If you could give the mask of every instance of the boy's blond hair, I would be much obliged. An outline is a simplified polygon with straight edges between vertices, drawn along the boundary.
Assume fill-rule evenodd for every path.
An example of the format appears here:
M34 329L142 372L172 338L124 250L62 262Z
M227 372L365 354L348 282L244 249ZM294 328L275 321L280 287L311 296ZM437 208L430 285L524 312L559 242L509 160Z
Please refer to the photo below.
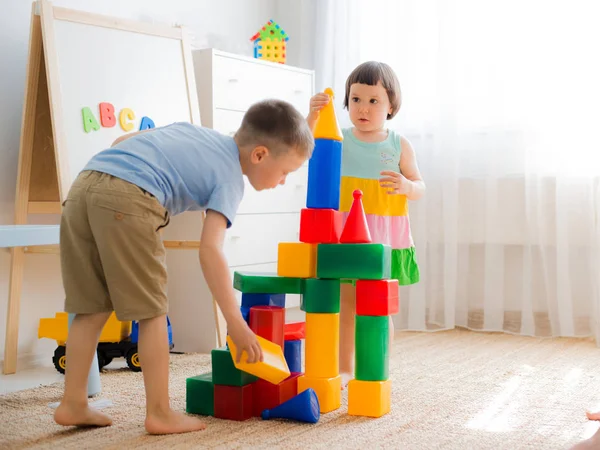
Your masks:
M266 146L274 156L279 156L292 150L303 156L310 158L314 147L314 138L305 119L294 106L287 102L280 100L268 99L252 105L245 114L241 125L235 136L240 146L253 148L259 146Z

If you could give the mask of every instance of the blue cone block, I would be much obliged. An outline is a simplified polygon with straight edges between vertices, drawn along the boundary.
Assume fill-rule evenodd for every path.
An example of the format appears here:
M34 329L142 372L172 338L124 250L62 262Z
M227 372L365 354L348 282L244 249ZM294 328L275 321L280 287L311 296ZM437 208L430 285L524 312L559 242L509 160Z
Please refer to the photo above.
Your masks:
M302 344L302 340L289 340L284 342L284 356L289 368L290 372L295 372L299 373L302 372L301 368Z
M272 409L267 409L262 412L262 419L266 420L274 418L280 418L312 423L317 423L320 417L320 405L315 391L311 387L296 396L276 407Z
M342 153L342 142L328 139L316 139L313 153L309 161L308 176L307 203L306 204L307 208L322 209L330 209L339 210L339 204L341 177Z
M253 306L278 306L284 308L285 306L285 294L254 293L242 293L242 297L241 306L250 308Z

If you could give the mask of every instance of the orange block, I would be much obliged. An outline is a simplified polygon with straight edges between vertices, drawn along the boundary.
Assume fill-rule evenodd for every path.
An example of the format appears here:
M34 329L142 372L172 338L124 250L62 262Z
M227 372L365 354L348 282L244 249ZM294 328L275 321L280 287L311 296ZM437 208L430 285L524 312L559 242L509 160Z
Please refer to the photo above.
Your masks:
M341 375L331 378L320 378L303 375L298 378L298 394L311 387L316 392L319 402L321 413L326 413L338 409L341 405Z
M330 96L330 101L326 106L322 108L319 114L313 133L315 139L330 139L340 141L344 140L343 139L342 133L338 123L333 103L334 94L331 88L327 88L324 92Z
M247 362L247 353L245 352L242 354L240 362L236 362L237 358L237 348L229 336L227 336L227 341L234 365L238 369L251 374L268 381L274 384L278 384L290 376L290 371L286 361L282 350L280 346L261 337L257 336L258 341L263 351L263 361L251 364Z
M317 244L310 244L299 242L290 243L282 242L278 246L278 256L277 275L282 277L303 278L312 278L316 277L317 254Z
M351 380L348 386L348 414L357 416L380 417L391 411L391 380L383 381L373 381Z

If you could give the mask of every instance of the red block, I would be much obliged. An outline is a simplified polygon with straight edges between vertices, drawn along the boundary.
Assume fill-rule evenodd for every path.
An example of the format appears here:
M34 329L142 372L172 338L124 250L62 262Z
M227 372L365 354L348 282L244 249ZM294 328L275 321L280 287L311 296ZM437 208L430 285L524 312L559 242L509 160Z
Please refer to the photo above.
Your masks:
M254 383L241 386L214 385L214 417L223 419L242 421L252 418L253 392Z
M354 199L340 238L340 243L368 243L372 242L362 202L363 192L358 189L353 191L353 197Z
M398 313L399 307L399 303L398 280L356 280L356 315L367 316L383 316L392 315Z
M287 379L276 385L261 379L254 383L253 396L253 416L260 417L263 410L273 408L290 399L298 394L298 378L302 373L292 373Z
M319 209L305 208L301 210L300 225L300 232L299 241L306 243L339 243L340 238L343 226L343 213L339 211L331 209Z
M285 324L284 331L284 341L292 340L296 340L305 339L305 322L298 322L292 323Z
M249 325L251 329L255 334L279 345L283 348L284 342L285 309L277 306L262 306L253 306L250 308L249 321Z

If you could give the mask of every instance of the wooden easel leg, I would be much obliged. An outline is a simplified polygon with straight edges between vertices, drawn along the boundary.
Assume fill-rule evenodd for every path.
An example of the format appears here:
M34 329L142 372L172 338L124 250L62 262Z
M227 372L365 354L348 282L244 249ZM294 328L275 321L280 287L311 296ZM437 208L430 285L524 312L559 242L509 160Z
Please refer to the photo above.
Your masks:
M17 360L18 336L18 331L21 291L25 256L23 248L18 247L11 249L11 264L9 284L9 292L7 312L7 321L5 345L3 371L4 374L13 374L16 372Z

